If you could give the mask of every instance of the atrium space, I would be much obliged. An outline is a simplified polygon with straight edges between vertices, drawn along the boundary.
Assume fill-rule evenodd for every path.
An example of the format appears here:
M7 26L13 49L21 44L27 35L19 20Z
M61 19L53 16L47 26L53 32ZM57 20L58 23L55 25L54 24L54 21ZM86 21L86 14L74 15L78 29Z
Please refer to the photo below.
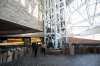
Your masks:
M100 19L100 0L0 0L0 66L100 66Z

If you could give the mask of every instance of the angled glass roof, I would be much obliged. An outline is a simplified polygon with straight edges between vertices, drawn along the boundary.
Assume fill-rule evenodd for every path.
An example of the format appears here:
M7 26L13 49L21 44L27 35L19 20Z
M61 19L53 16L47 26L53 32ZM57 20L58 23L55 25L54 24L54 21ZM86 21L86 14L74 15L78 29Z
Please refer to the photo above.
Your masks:
M74 35L78 35L84 32L85 31L91 29L89 28L93 28L97 26L100 26L100 21L99 23L100 19L100 0L73 0L72 3L71 2L68 6L67 4L66 13L67 13L66 16L67 25L66 28L68 28L67 32L71 31L69 32ZM69 27L70 25L70 29Z

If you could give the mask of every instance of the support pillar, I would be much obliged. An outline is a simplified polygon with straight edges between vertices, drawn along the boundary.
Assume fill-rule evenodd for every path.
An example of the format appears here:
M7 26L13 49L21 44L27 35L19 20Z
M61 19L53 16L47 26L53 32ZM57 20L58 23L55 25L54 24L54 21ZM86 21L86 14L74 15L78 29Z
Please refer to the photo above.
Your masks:
M69 45L69 51L70 55L75 55L75 50L74 45L70 44Z

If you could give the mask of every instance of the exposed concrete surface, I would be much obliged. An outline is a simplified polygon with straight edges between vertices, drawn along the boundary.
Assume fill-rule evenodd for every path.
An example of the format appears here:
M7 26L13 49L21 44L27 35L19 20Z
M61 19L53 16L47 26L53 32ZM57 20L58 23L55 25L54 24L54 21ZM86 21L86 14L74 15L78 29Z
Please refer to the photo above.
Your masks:
M29 2L28 1L32 1L34 0L24 0L27 1L27 2L26 6L27 5L28 6L23 7L25 6L21 6L23 5L19 2L20 0L19 1L15 0L0 0L0 19L2 19L10 21L18 24L26 26L34 29L40 30L44 29L42 27L42 22L38 20L39 19L34 16L37 14L33 13L35 14L28 13L29 5L30 4L32 3ZM34 1L33 4L35 5L31 5L34 6L36 6L32 9L34 10L37 5L37 4L34 4Z

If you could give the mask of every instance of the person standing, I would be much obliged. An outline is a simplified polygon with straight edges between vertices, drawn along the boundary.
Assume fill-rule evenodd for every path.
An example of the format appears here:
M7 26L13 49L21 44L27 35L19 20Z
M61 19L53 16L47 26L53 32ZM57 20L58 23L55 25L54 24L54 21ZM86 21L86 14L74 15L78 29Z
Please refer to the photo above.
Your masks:
M39 45L35 44L35 51L34 55L36 58L38 51L38 46Z
M45 55L46 51L46 44L42 44L41 47L41 51L42 55Z
M35 45L36 44L32 43L32 56L34 54L35 50Z
M34 53L35 58L37 55L38 49L38 45L36 44L32 44L32 52L33 50L32 55Z

